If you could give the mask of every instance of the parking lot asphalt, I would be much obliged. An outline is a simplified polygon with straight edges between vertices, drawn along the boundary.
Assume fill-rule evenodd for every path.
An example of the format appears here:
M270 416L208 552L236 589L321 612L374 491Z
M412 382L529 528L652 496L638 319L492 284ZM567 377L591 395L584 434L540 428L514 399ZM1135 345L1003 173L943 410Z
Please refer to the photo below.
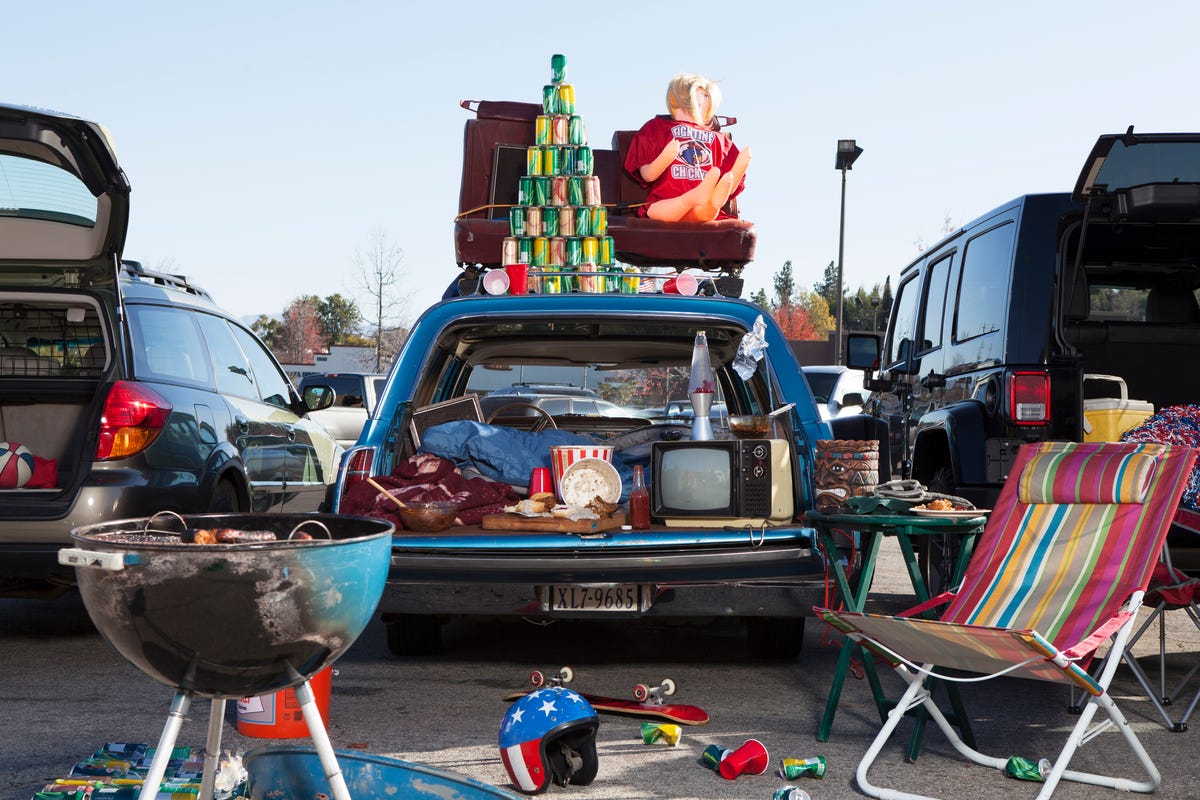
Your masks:
M848 679L829 742L814 738L835 666L839 638L810 619L803 654L794 663L752 661L745 655L740 627L727 623L680 625L633 623L614 620L538 626L523 622L450 624L446 654L400 660L387 652L383 627L375 621L337 664L328 727L334 748L399 758L447 770L511 790L496 744L507 693L524 687L530 670L571 666L578 674L573 688L622 695L636 683L672 678L680 688L675 700L703 706L713 717L707 726L686 727L677 747L643 744L638 720L604 715L598 735L600 774L589 787L549 788L547 797L610 798L769 798L785 782L773 774L781 757L825 756L829 766L825 778L794 781L816 800L863 797L854 784L854 769L880 723L865 680ZM173 689L152 681L114 652L95 632L77 596L51 601L0 600L0 799L23 800L107 741L157 741L167 717ZM1075 718L1066 711L1067 690L1059 685L1003 679L964 688L963 694L981 750L997 754L1053 758ZM943 798L1033 797L1040 788L961 761L937 730L928 731L919 759L910 764L904 757L909 721L903 722L901 736L886 747L871 775L877 782ZM1184 733L1169 732L1126 668L1121 668L1113 693L1164 776L1154 798L1175 800L1200 797L1200 718ZM765 743L772 765L767 774L724 780L699 762L706 745L736 748L750 737ZM908 588L891 541L887 540L872 595L872 606L888 611L905 605ZM1072 765L1137 772L1120 736L1110 731L1093 739ZM1190 623L1168 617L1171 674L1178 677L1200 659L1200 635ZM240 735L233 702L228 703L222 746L239 755L274 742ZM201 748L208 722L208 702L197 699L177 741ZM1069 800L1117 797L1116 791L1063 783L1054 796ZM1137 650L1143 655L1157 650L1157 637L1149 634ZM898 692L899 680L884 674L885 687Z

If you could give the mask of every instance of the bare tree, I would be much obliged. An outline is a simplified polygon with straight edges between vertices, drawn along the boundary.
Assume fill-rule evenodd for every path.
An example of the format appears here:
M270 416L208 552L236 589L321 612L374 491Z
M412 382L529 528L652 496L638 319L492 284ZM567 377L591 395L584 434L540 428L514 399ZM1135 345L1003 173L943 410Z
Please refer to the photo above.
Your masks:
M323 347L320 323L316 308L310 298L298 298L284 312L282 321L276 331L275 338L274 351L279 359L285 363L298 364L313 364L313 353Z
M399 327L407 313L407 297L398 295L395 288L402 276L401 264L404 254L400 247L391 243L382 228L373 228L366 250L356 248L355 263L359 284L371 299L371 307L364 310L363 316L374 331L375 347L375 372L382 372L385 364L390 362L400 348L394 337L388 335L389 331Z

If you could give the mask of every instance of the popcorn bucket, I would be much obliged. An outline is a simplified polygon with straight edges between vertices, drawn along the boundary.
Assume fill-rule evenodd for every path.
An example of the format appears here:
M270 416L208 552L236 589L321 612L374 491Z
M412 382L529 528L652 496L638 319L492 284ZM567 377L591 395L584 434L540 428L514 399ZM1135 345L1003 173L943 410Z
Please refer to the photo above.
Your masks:
M595 458L611 463L613 454L615 448L611 446L591 445L578 445L574 446L551 446L550 451L555 492L560 498L559 483L563 474L569 466L577 461L588 458Z

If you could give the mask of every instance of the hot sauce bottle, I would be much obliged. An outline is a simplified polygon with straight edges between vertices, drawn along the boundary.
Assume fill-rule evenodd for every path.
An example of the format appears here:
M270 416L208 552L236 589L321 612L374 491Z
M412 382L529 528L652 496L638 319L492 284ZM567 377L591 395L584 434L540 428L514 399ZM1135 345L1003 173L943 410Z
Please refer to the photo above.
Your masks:
M649 493L646 486L642 465L634 465L632 488L629 501L631 527L636 530L644 530L650 528L650 513L649 509L650 503Z

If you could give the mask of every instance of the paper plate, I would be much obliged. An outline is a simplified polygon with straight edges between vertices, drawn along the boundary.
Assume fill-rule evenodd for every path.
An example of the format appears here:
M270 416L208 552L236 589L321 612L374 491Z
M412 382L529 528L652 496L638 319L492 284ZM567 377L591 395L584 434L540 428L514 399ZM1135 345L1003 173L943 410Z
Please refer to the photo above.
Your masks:
M616 468L606 461L594 458L587 458L575 462L566 468L559 482L559 490L561 498L567 505L580 507L585 506L597 496L610 503L619 502L623 484Z

